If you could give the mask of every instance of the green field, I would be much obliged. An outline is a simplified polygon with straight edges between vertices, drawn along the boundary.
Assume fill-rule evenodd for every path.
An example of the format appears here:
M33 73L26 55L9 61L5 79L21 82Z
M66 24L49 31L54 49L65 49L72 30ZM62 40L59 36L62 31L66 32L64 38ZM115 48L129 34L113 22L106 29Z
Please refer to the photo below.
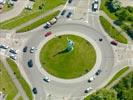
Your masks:
M5 12L6 12L13 9L13 6L9 5L7 3L3 5L5 6L2 8L2 13Z
M0 60L0 91L1 91L7 95L7 96L6 100L13 100L13 98L17 95L18 91L10 76L4 66Z
M40 55L40 61L42 65L43 68L48 72L53 75L57 77L68 79L75 78L79 77L85 74L90 71L93 67L96 61L96 53L92 45L84 39L78 36L72 35L63 35L52 39L47 43L45 44L41 50ZM67 45L67 37L68 37L74 41L74 50L70 52L65 52L65 49Z
M21 96L16 100L23 100L22 96Z
M106 19L102 16L100 16L100 20L101 24L106 32L107 32L109 36L110 36L117 41L122 43L127 44L128 42L128 40L118 31L106 20L108 19Z
M109 82L106 86L110 85L111 83L117 79L129 69L128 65L127 67L124 68L117 72Z
M41 15L46 13L47 11L51 10L56 7L60 5L65 4L66 0L36 0L35 4L34 5L32 10L23 10L21 14L13 18L3 22L0 22L0 28L3 29L12 29L24 23L37 17ZM43 9L39 9L39 6L42 6L42 8ZM41 5L45 5L43 6Z
M15 32L18 32L16 33L29 31L47 22L48 21L49 21L53 18L59 14L59 11L57 11L53 13L35 22L31 24L20 29Z
M11 68L16 74L16 76L21 85L29 99L30 100L32 100L33 99L32 92L29 85L25 80L21 74L18 68L18 67L14 61L9 58L6 59L8 63Z

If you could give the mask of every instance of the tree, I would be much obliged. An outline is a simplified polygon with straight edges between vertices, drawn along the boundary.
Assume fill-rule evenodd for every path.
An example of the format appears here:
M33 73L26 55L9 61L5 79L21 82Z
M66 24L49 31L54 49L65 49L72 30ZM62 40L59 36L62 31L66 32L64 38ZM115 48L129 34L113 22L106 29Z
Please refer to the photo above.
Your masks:
M112 0L111 5L112 7L115 11L121 8L121 3L117 0Z

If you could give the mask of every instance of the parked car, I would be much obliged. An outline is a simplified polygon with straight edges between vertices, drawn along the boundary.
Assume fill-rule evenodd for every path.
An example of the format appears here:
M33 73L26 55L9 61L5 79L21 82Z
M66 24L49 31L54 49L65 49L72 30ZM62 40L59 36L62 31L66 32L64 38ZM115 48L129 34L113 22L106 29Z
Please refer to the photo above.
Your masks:
M89 78L88 82L93 82L91 81L95 80L95 76L93 76Z
M50 24L52 25L56 23L57 21L56 17L55 19L54 17L51 21L50 19Z
M14 60L16 60L16 58L17 58L15 54L11 54L10 57L11 58Z
M90 92L90 91L94 88L90 87L86 89L85 92L86 93Z
M50 31L46 33L45 36L46 37L47 37L53 33Z
M95 1L92 5L92 10L94 11L98 10L98 3L95 3Z
M34 53L35 49L35 47L31 47L30 52L30 53Z
M37 89L34 87L32 90L34 94L37 94Z
M28 47L26 45L23 49L23 52L27 52Z
M66 10L63 10L61 13L62 17L64 14L65 16Z
M14 53L12 54L17 54L17 50L15 50L12 48L10 48L9 52Z
M115 41L111 41L111 44L117 46L119 44Z
M50 81L49 77L45 76L43 80L46 82L50 82Z
M94 0L94 3L98 3L98 0Z
M68 3L72 3L72 0L69 0Z
M68 12L67 16L65 17L70 18L72 16L72 12Z
M31 59L28 61L28 66L31 67L33 66L33 63Z
M52 27L51 26L50 22L47 22L44 26L45 29Z
M95 75L99 75L102 71L101 69L98 69L96 73L95 74Z
M0 48L7 49L9 48L9 46L1 44L0 43Z

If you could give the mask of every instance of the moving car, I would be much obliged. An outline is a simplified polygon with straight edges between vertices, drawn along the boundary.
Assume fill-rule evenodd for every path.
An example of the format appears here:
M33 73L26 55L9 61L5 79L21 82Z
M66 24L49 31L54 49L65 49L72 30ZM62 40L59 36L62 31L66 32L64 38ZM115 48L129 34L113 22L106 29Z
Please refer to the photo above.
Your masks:
M53 33L50 31L46 33L45 36L46 37L47 37Z
M117 46L119 44L115 41L111 41L111 44Z
M90 87L86 89L85 92L86 93L90 92L92 89L92 87Z
M64 14L65 16L66 10L63 10L61 13L62 17Z
M65 17L70 18L72 16L72 12L68 12L67 16Z
M11 58L14 60L16 60L16 58L17 58L15 54L11 54L10 57Z
M99 75L102 71L101 69L98 69L96 73L95 74L95 75Z
M10 48L9 52L14 53L12 54L17 54L17 50L15 50L12 48Z
M35 47L31 47L30 52L30 53L34 53L35 49Z
M95 3L94 1L92 10L94 11L98 10L98 3Z
M23 52L27 52L28 47L26 45L23 49Z
M95 80L95 76L93 76L89 78L88 82L93 82L91 81Z
M72 3L72 0L68 0L68 3Z
M37 94L37 89L34 87L32 90L34 94Z
M46 82L50 82L50 81L49 77L45 76L43 80Z
M28 61L28 66L31 67L33 66L33 63L31 59Z

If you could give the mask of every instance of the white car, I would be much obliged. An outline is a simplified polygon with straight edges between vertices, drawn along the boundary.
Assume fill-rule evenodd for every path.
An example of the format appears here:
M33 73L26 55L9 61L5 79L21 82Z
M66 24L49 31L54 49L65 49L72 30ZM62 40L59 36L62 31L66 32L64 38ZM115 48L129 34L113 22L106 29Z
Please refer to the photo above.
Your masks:
M31 47L30 52L30 53L34 53L35 49L35 47Z
M51 82L50 81L49 77L45 76L43 80L47 82Z
M57 21L57 19L56 18L52 18L54 19L50 20L50 22L52 25L56 23Z
M86 93L87 93L93 89L94 88L90 87L86 89L85 92Z
M17 57L15 56L17 55L11 54L10 57L11 58L14 60L16 60Z
M88 82L93 82L91 81L95 80L95 76L93 76L89 78Z
M8 47L10 46L4 45L1 44L1 48L6 49L10 48Z

